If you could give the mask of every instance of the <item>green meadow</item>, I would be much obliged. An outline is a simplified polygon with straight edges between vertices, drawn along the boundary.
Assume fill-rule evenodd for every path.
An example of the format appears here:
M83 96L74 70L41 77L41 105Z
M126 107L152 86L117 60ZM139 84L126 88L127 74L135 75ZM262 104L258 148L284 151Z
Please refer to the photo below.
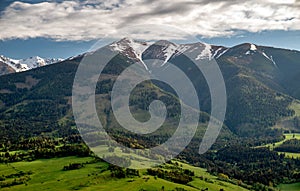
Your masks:
M300 189L300 183L295 183L291 184L283 184L279 185L279 189L282 191L299 191Z
M300 140L300 133L287 133L289 134L284 134L285 138L284 140L274 143L264 145L256 147L256 148L263 147L267 147L271 150L274 150L274 148L278 147L284 143L285 141L293 139L297 139ZM300 158L300 153L283 152L279 152L277 153L284 154L285 154L285 157L292 158Z
M285 138L284 140L274 143L267 144L265 145L259 146L256 148L263 147L268 147L272 150L276 147L280 146L283 143L288 140L295 139L296 139L300 140L300 133L287 133L289 134L284 134Z
M208 188L208 190L218 191L221 189L228 191L239 191L248 190L226 180L222 180L216 176L210 174L204 169L178 162L182 169L187 169L193 171L195 174L193 180L185 185L176 183L153 176L147 175L146 170L139 170L139 176L135 176L128 178L120 178L120 179L112 177L110 170L108 170L109 165L105 162L95 160L91 157L65 157L61 158L57 158L36 160L31 162L19 162L4 164L0 164L0 177L2 177L0 183L7 182L5 183L22 182L18 185L13 185L1 188L1 190L28 191L34 191L49 190L53 191L58 190L67 190L100 191L121 191L126 190L135 191L145 190L149 191L164 190L185 190L194 191ZM84 164L82 168L71 170L63 170L63 167L73 163L80 163ZM167 164L160 166L163 170L167 171L172 168L173 164Z

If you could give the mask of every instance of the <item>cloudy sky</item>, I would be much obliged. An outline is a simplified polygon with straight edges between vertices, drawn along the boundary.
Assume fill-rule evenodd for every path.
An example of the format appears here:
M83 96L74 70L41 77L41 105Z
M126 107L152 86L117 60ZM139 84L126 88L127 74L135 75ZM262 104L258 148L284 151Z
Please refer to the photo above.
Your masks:
M102 44L127 36L138 39L153 40L165 39L180 42L191 41L191 36L196 37L201 41L219 45L232 46L244 42L252 42L257 44L273 46L300 50L300 0L253 0L249 1L231 0L77 0L73 1L59 0L22 0L18 1L6 0L0 0L0 54L16 58L38 55L46 57L68 57L88 50L94 43L100 39Z

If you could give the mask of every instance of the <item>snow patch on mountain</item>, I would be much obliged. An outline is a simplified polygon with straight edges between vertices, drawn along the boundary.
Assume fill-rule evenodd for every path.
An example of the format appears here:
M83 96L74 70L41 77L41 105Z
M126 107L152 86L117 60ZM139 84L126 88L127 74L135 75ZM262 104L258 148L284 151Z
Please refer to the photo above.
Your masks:
M108 46L112 51L116 51L120 53L128 58L133 60L138 61L143 64L145 68L149 71L154 67L161 67L168 63L168 61L177 56L184 54L187 56L193 56L192 60L193 59L198 60L203 59L207 59L211 60L215 58L218 58L227 52L228 48L220 46L214 46L209 44L203 43L197 42L199 43L185 44L177 44L165 40L161 40L154 43L142 42L134 40L128 38L124 38L119 41L114 42ZM145 63L145 59L158 60L156 61L149 62L148 67Z
M208 44L202 44L204 45L204 49L203 50L196 58L196 60L202 59L206 59L207 57L210 61L212 58L212 46Z
M128 38L123 38L122 40L115 42L109 45L112 49L113 50L123 54L123 55L127 56L132 59L138 61L142 63L147 70L148 70L148 68L142 59L142 54L151 44L146 42L142 42Z
M256 45L252 44L250 46L250 50L254 51L258 50L257 49Z
M40 57L36 56L37 57L29 57L31 58L16 60L18 59L12 59L1 55L0 57L0 61L7 65L15 70L15 72L21 72L25 71L39 67L63 61L63 59L44 59Z
M179 45L179 47L177 49L175 54L173 55L176 56L177 56L184 53L185 52L189 50L190 51L192 50L190 50L192 47L192 45L186 44L184 45Z
M228 50L226 48L224 52L223 50L223 52L219 54L220 51L224 49L224 47L221 47L217 49L212 56L212 58L218 58Z
M216 59L217 59L227 52L229 49L227 47L225 50L218 55L217 55Z
M165 59L162 65L162 66L166 64L175 52L178 46L179 45L173 44L169 44L169 45L165 47L163 51Z
M275 61L274 61L272 56L269 57L265 52L262 52L262 55L272 62L275 67L277 67L277 65Z

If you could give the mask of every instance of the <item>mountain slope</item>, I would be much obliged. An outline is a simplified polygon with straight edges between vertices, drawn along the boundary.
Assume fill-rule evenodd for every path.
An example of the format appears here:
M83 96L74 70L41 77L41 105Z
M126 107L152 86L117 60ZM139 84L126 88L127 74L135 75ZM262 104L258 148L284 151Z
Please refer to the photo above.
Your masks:
M299 59L300 52L253 45L254 44L243 44L231 48L217 60L224 76L227 88L228 98L227 123L233 130L245 136L249 136L249 131L257 131L251 134L257 135L258 132L263 132L261 128L267 129L275 124L279 119L289 116L293 116L295 112L289 109L294 99L300 99L296 92L300 90L300 85L295 83L294 78L298 77L297 73L300 69Z
M278 49L269 47L265 47L247 43L230 48L209 45L201 43L179 45L166 41L158 41L146 49L141 58L148 64L147 67L151 70L155 68L161 70L168 67L166 63L174 64L187 74L193 83L199 95L200 104L203 111L210 112L210 98L208 86L204 77L198 69L186 55L198 55L194 59L210 60L215 58L219 65L224 77L227 88L228 98L228 110L225 123L235 132L244 136L252 136L263 135L279 120L288 116L293 116L295 112L288 108L294 99L299 99L299 91L300 87L296 80L299 76L300 67L299 60L300 52L296 51ZM173 93L175 93L163 84L157 83L158 86ZM175 80L180 81L176 76L173 76ZM147 63L146 60L152 60Z
M82 56L69 60L63 62L42 67L37 69L11 75L5 75L0 77L0 115L1 141L9 140L16 141L22 137L29 137L44 134L48 134L54 136L63 136L72 133L76 133L76 130L72 113L71 106L72 86L77 67L82 58ZM131 107L136 115L143 120L147 119L148 113L148 104L153 98L168 100L169 104L168 109L168 121L162 131L156 132L161 135L161 138L145 138L144 144L154 144L153 141L160 141L168 137L176 126L173 126L178 120L176 112L180 111L177 98L172 95L167 93L152 85L151 82L145 82L143 86L139 86L132 98ZM106 127L114 132L119 132L120 127L113 117L110 106L110 100L108 96L117 75L128 66L134 62L122 55L118 55L108 64L103 73L103 77L99 80L96 91L100 101L96 103L103 123ZM203 113L200 120L204 123L208 120L208 115ZM201 126L201 136L204 132L205 126ZM227 130L226 134L230 136L230 132ZM156 134L150 136L158 137Z

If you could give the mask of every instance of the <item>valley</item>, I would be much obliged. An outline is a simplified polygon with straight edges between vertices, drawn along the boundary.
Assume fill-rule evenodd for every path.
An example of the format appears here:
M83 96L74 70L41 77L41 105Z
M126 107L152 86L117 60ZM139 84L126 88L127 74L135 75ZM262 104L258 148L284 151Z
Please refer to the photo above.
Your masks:
M298 125L299 109L299 84L294 82L300 73L299 57L300 52L256 45L247 43L228 48L199 43L189 44L177 44L166 41L160 41L150 44L125 38L97 50L56 63L23 72L0 76L0 171L0 185L2 190L123 190L127 188L133 190L237 190L276 191L280 188L289 190L287 184L297 184L300 180L300 160L293 151L299 149L299 137L300 129ZM158 131L145 135L140 135L123 129L116 119L112 110L110 97L114 83L119 75L128 67L137 62L147 72L154 70L166 71L170 64L177 66L190 78L198 95L201 111L196 111L200 117L195 135L187 147L171 162L145 170L132 170L110 165L99 158L121 153L120 161L130 165L142 160L147 167L149 161L145 160L154 156L158 159L163 158L158 153L114 149L112 144L103 141L100 133L89 127L79 135L72 111L72 87L77 68L84 57L92 57L97 54L101 55L102 51L111 51L117 54L105 67L96 85L95 106L99 119L110 136L119 143L131 149L144 149L159 145L169 139L175 131L180 118L180 109L192 107L186 103L182 103L173 89L165 84L149 80L138 85L130 95L129 106L134 117L141 122L149 119L149 106L152 101L159 100L166 104L167 111L166 120ZM184 53L193 52L196 58L206 60L215 59L222 72L226 86L228 106L224 123L221 132L210 150L204 154L198 154L199 145L202 141L210 118L211 100L208 87L203 76ZM87 135L94 141L88 147L81 135ZM159 59L158 63L146 62L150 59ZM286 120L290 120L285 126L279 125ZM180 79L174 75L174 81L180 83ZM184 141L184 137L176 141ZM187 125L185 131L190 131ZM138 158L140 153L144 158Z

